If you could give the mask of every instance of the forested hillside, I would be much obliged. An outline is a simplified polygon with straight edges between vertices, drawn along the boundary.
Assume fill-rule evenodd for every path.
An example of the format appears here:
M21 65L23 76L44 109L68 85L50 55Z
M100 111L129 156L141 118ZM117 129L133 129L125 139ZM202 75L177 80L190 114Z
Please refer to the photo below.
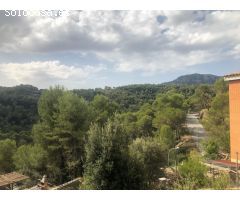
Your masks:
M39 89L33 86L27 85L21 85L13 87L0 87L0 132L16 132L27 131L31 130L32 126L38 119L37 112L37 103L40 96L43 90L39 90ZM72 91L82 97L87 101L92 101L97 94L101 94L118 103L121 109L126 111L127 110L135 111L139 109L140 106L147 102L153 102L157 94L162 93L166 93L167 91L174 90L182 94L187 97L192 95L196 86L192 85L196 79L192 77L190 82L188 79L185 83L188 85L182 85L154 84L142 84L130 85L112 88L110 87L91 89L76 89ZM206 77L201 83L207 83L212 82L210 77ZM195 75L190 75L190 77L194 76Z
M138 85L131 85L118 87L114 88L106 87L103 89L96 89L82 90L84 89L78 90L73 90L73 92L83 97L86 101L91 101L95 95L100 94L107 96L107 97L116 102L120 105L121 109L126 110L124 111L128 110L135 111L139 109L139 107L145 103L152 103L156 97L157 94L161 93L165 93L171 90L173 90L180 93L184 95L185 97L190 96L194 93L194 88L197 86L188 85L190 86L185 86L158 84L140 84Z
M17 132L31 130L32 124L36 122L37 120L37 102L40 96L41 91L37 88L29 85L19 85L21 86L11 87L10 88L4 87L0 87L0 130L4 132L9 131L15 131Z
M16 140L17 145L29 143L32 140L30 135L31 135L32 126L38 121L39 117L37 109L40 96L44 90L39 90L38 88L28 85L22 85L14 87L1 87L0 90L0 139L10 138ZM148 103L152 104L158 94L164 94L169 91L173 91L181 94L185 97L191 96L194 92L195 86L169 86L158 84L159 85L145 84L143 85L132 85L114 88L107 87L103 89L85 89L73 90L72 92L77 95L81 97L88 102L92 102L95 96L102 95L116 103L118 109L117 110L122 112L133 111L138 111L143 104ZM109 109L107 104L102 109ZM104 116L99 116L100 118Z
M6 173L15 170L27 175L34 181L46 174L51 183L60 184L80 176L84 179L80 189L159 189L158 178L164 176L164 168L168 167L169 161L168 153L178 145L182 136L188 134L185 129L185 121L188 111L202 112L201 117L210 137L204 142L206 158L217 158L221 152L227 152L229 143L227 84L220 78L214 85L205 84L193 85L167 85L163 84L155 85L148 84L140 85L132 85L114 88L107 87L103 89L75 90L71 91L59 86L51 87L46 90L39 90L35 87L23 85L11 88L0 88L1 127L0 138L0 173ZM188 155L189 151L186 147L179 150L177 160L183 163L179 168L180 180L167 188L201 188L212 187L219 179L209 181L205 167L201 163L201 156L193 152ZM195 168L190 167L194 164Z
M45 91L41 94L38 104L38 110L39 120L35 123L31 132L32 141L25 144L16 144L16 140L12 138L1 140L1 146L4 147L0 152L0 173L16 170L28 175L34 180L40 178L42 174L47 174L49 180L53 183L59 184L79 176L83 176L85 181L81 187L93 189L145 189L154 187L154 183L159 176L163 173L159 166L166 166L166 159L167 151L177 143L178 139L175 133L177 131L180 135L184 130L181 125L184 123L188 107L185 96L173 90L158 95L151 104L151 102L143 104L137 111L122 111L120 105L106 96L99 94L94 97L92 101L87 101L74 93L58 86Z
M167 84L176 84L180 85L189 84L214 84L217 79L222 78L219 76L208 74L200 74L194 73L196 74L193 74L181 76L174 80L170 82L166 83Z

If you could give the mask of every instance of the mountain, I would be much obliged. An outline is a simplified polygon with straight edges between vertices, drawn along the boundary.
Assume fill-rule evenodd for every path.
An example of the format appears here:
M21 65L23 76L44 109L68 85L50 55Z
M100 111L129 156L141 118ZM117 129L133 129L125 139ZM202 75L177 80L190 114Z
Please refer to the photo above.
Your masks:
M174 84L181 85L186 84L190 85L201 84L212 84L218 79L222 77L210 74L200 74L194 73L196 74L192 74L181 76L174 80L170 82L164 83L167 84Z

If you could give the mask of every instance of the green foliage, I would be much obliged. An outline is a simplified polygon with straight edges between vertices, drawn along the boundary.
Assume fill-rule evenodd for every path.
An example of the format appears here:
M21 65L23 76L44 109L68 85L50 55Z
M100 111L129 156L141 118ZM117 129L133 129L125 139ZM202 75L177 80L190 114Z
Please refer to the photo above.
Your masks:
M217 95L220 94L228 92L228 85L224 80L222 77L221 79L219 79L215 82L214 86L215 92Z
M9 139L13 140L15 141L17 146L20 146L25 144L29 144L33 142L32 133L29 131L22 131L20 132L7 132L1 133L0 131L0 140Z
M0 173L4 173L11 172L13 169L14 171L13 157L16 151L16 145L15 141L9 139L5 139L0 141Z
M174 129L175 130L176 130L180 129L182 124L184 123L185 119L185 112L180 109L176 108L167 107L160 111L158 111L156 112L156 116L153 121L153 124L155 128L159 129L164 125L168 125Z
M228 188L230 184L230 176L227 174L222 174L218 175L218 176L214 178L209 181L210 183L210 185L211 189L218 190L224 190L228 189Z
M71 131L87 131L92 117L92 112L89 107L86 101L70 92L64 92L64 94L58 98L58 105L56 106L57 110L58 111L53 114L53 116L55 119L55 124L54 129L64 130Z
M215 82L214 86L206 85L202 85L196 88L194 95L188 99L188 103L191 109L199 111L203 109L208 109L203 112L201 116L204 127L207 131L209 135L207 140L204 145L206 153L206 158L213 159L217 158L217 154L221 151L225 152L229 152L229 106L228 87L227 83L221 78Z
M17 150L13 158L14 160L14 164L17 170L21 171L24 174L28 175L33 178L40 178L46 171L45 162L46 164L47 158L47 153L41 146L37 145L31 146L33 145L21 145Z
M196 88L195 93L190 99L190 104L192 104L193 109L199 111L203 109L209 109L212 101L212 99L215 95L214 88L213 90L213 86L209 85L201 85Z
M108 97L119 104L121 109L124 111L137 111L141 105L142 106L145 103L152 103L156 96L156 94L163 92L164 93L170 89L168 88L172 88L172 86L167 86L159 84L158 85L150 84L143 84L139 85L131 85L118 87L113 89L109 89L102 91L104 95Z
M40 145L47 153L47 163L46 161L47 174L51 181L60 182L71 179L82 174L83 172L83 163L85 158L84 149L85 140L87 131L92 118L92 112L85 100L70 92L66 91L62 88L57 86L57 87L51 89L44 92L39 101L39 112L40 122L33 127L34 139L35 143Z
M159 177L163 174L160 168L164 166L166 162L165 155L164 157L163 151L159 143L151 138L145 138L147 139L140 138L138 138L132 142L129 146L129 151L130 159L135 166L135 168L138 168L138 172L137 170L134 175L140 177L139 183L141 183L141 188L138 189L148 188L151 188L151 185L155 182L153 181L157 181Z
M95 124L92 125L88 133L88 141L86 145L86 159L84 175L84 182L85 188L92 189L127 189L131 186L128 184L131 177L128 177L128 159L127 152L128 138L123 128L118 123L114 122L108 121L104 127L100 127L99 125Z
M160 145L157 141L150 138L144 139L139 137L130 144L129 143L129 138L123 126L118 123L118 121L110 121L103 127L93 123L88 133L88 141L86 147L86 161L84 175L84 188L91 189L143 189L150 188L151 184L159 178L162 173L160 169L165 163L165 158Z
M115 116L115 120L116 120L123 125L128 135L132 140L138 137L139 134L137 124L138 119L137 118L137 114L132 112L125 112L127 113L118 114Z
M21 85L14 87L0 87L0 138L2 133L10 139L14 133L18 134L23 131L29 132L38 119L38 111L42 115L46 114L45 119L49 119L49 124L53 123L54 117L50 114L55 110L53 102L58 103L55 101L62 92L62 87L58 86L58 90L51 87L49 91L53 90L52 98L48 97L48 102L42 102L40 96L43 98L48 95L47 90L41 90L29 85ZM183 95L184 97L188 97L192 95L196 86L182 85L151 84L143 84L139 85L131 85L113 88L107 87L103 89L98 88L83 90L85 89L73 90L73 93L84 98L86 101L92 101L96 95L104 95L109 99L108 102L113 103L115 102L119 105L117 110L124 111L138 111L141 106L146 103L152 104L157 94L164 94L172 90ZM39 100L39 107L37 112L37 106ZM42 106L44 109L40 110ZM44 93L44 95L40 94Z
M13 132L19 133L22 131L30 131L33 125L37 122L38 118L37 105L38 99L40 105L38 109L40 113L42 112L40 107L42 103L39 99L40 95L45 92L44 95L48 95L45 90L40 90L35 87L28 85L21 85L14 87L0 87L0 131L4 133L4 134L9 133L9 138ZM110 102L115 102L119 105L120 111L137 111L143 104L147 103L151 104L154 100L157 94L164 94L172 90L183 95L184 97L188 97L192 95L196 86L190 85L178 85L170 84L172 85L162 84L140 84L138 85L131 85L118 87L114 88L106 87L103 89L99 88L86 90L82 89L77 90L73 90L73 94L74 93L88 101L92 101L96 95L103 95L107 97ZM49 98L49 102L45 102L44 108L49 109L45 112L50 114L55 108L50 105L54 104L50 102L55 100L62 91L60 86L58 86L58 92L55 87L55 95L52 95L52 99ZM52 119L49 115L49 123L52 123ZM54 88L50 88L51 91ZM42 114L44 116L44 110ZM48 119L47 115L45 118Z
M64 88L59 86L55 86L57 87L50 87L50 89L43 92L39 100L38 105L38 111L41 123L42 122L49 126L49 128L53 128L55 123L56 117L57 117L56 115L58 112L58 108L59 100L58 102L59 97L63 96L64 90Z
M219 148L218 144L213 140L211 139L207 140L206 139L203 143L203 147L205 152L205 156L207 159L211 159L213 160L218 158Z
M207 175L207 170L206 166L201 163L201 157L197 152L193 151L190 154L190 155L186 161L182 161L184 162L179 166L179 174L180 178L179 182L183 190L184 189L197 189L205 187L208 182L207 183L207 178L206 173Z
M148 115L144 115L140 117L139 115L138 120L136 123L136 125L138 129L138 135L139 137L144 136L144 137L151 136L152 134L153 127L152 126L152 117Z
M166 107L179 108L179 109L183 108L184 98L181 94L179 94L174 91L171 91L165 94L159 94L156 99L154 103L153 104L155 108L156 109L161 110L165 108Z
M96 95L91 103L92 108L93 107L95 119L96 122L102 125L107 122L108 118L112 117L113 115L119 108L118 104L116 102L112 101L107 97L102 95Z
M167 93L169 91L173 90L177 93L179 93L186 97L192 96L194 92L194 90L196 86L190 85L178 85L158 84L140 84L136 85L130 85L113 88L107 87L103 88L105 89L98 88L94 89L90 89L84 90L85 89L74 90L73 92L81 96L85 99L89 101L92 101L96 95L103 95L107 97L112 101L117 103L122 111L126 112L127 111L137 111L143 104L148 103L152 104L156 97L156 95L160 93L163 94Z
M161 129L161 126L165 125L169 125L173 130L177 130L181 129L182 123L184 123L186 116L186 108L184 102L184 97L181 95L172 92L162 95L158 96L153 104L153 108L155 112L155 117L153 120L153 126L157 129Z
M229 98L227 93L219 93L213 100L211 104L211 106L207 115L206 116L203 120L204 126L208 132L209 133L209 137L216 142L220 149L221 150L225 152L229 152L229 139L230 141L229 134Z
M37 102L40 95L40 91L36 88L32 86L24 85L20 85L15 87L0 87L0 132L7 133L12 132L12 133L24 131L30 131L32 127L33 123L37 122Z
M153 135L153 130L152 121L154 117L154 113L151 105L149 104L143 104L145 105L141 106L139 111L137 112L128 112L116 115L116 117L121 124L125 127L125 129L129 136L132 140L137 138L140 137L148 137Z
M217 76L209 74L199 74L195 73L195 74L184 75L179 77L173 81L172 81L167 84L184 84L188 85L199 84L197 85L202 84L212 84L217 80L219 79L219 76Z
M210 178L208 174L207 167L201 163L202 160L200 154L194 151L193 150L187 160L182 163L179 167L179 178L177 182L175 182L175 189L195 190L198 189L211 189L220 190L227 189L230 185L231 180L229 175L227 174L220 174L216 176L211 177Z
M176 138L173 131L170 126L166 125L163 125L159 131L158 133L157 131L155 138L156 136L157 142L158 140L160 144L161 143L164 148L165 149L169 149L173 147L174 147L176 139Z
M145 84L147 85L134 85L121 87L90 90L75 90L71 92L60 86L52 87L48 90L40 91L36 90L35 100L41 95L38 102L38 115L33 112L33 121L29 122L29 128L35 123L30 134L30 131L13 131L0 133L0 139L10 138L16 140L17 146L20 146L14 156L14 166L12 156L8 156L9 164L3 163L9 170L13 170L15 165L16 169L30 176L35 179L46 173L50 182L59 184L79 176L84 176L84 187L92 189L151 189L161 175L160 167L166 166L166 151L174 146L176 138L174 133L179 132L184 122L189 105L187 99L193 95L196 86L156 85ZM19 93L15 98L13 102L18 98ZM1 109L1 97L0 99L0 107ZM36 124L37 117L39 120ZM160 94L155 98L158 93Z
M220 174L216 176L210 177L208 173L207 167L203 164L202 163L201 155L198 153L194 151L192 151L189 156L187 160L183 161L183 162L179 167L179 178L177 182L175 184L175 189L195 190L198 189L211 189L220 190L227 189L230 184L230 178L228 174Z
M147 137L152 136L153 128L152 123L154 116L154 112L151 105L148 103L146 103L142 106L141 106L139 110L136 114L137 119L136 124L138 133L138 137Z

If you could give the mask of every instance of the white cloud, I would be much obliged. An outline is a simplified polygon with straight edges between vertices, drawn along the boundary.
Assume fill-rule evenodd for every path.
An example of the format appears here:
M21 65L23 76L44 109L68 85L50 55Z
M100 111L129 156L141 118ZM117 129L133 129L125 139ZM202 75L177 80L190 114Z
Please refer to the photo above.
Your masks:
M87 11L81 12L77 11L73 11L70 16L54 18L41 17L13 18L9 21L0 20L0 28L1 32L5 30L4 35L0 41L1 46L0 51L13 52L39 52L43 53L63 51L65 52L74 51L84 54L93 54L103 61L111 61L116 70L127 72L141 71L147 73L170 71L186 68L190 66L219 60L227 58L240 59L236 52L239 52L240 36L240 12L236 11L216 11L212 12L206 11L199 11L195 12L191 11ZM157 20L158 16L165 16L161 20Z
M105 69L103 66L94 67L90 66L79 67L63 65L58 61L48 61L44 62L40 62L20 63L8 63L0 64L0 77L1 75L0 85L10 86L20 84L31 84L37 86L41 88L46 88L50 85L62 84L68 86L66 87L72 88L77 85L80 86L84 86L85 81L92 76L97 73Z

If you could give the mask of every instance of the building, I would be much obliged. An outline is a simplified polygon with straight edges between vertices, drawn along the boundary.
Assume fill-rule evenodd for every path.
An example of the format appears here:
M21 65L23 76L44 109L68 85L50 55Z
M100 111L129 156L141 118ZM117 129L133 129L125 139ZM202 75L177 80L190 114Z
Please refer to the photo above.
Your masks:
M231 162L238 163L240 163L240 115L240 73L236 73L234 74L226 75L224 78L225 81L229 81L229 102L230 120L230 154Z
M0 190L12 189L12 190L19 187L16 186L23 181L29 179L29 177L16 172L13 172L11 173L0 175Z

